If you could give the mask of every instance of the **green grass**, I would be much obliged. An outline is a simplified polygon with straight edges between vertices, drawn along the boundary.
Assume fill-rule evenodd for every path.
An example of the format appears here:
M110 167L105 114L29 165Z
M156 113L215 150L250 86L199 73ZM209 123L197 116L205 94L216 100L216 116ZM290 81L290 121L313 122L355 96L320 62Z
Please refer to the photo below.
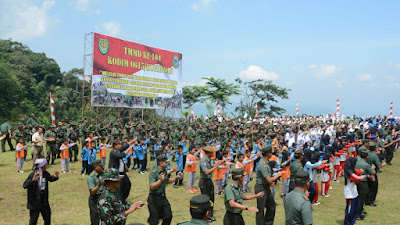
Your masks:
M60 179L56 182L49 184L50 197L50 203L52 211L52 224L90 224L88 201L89 192L87 188L86 177L80 176L81 162L70 164L71 173L60 174ZM0 203L2 224L27 224L29 220L29 211L26 207L27 197L27 191L21 186L29 174L32 163L31 159L24 163L23 169L25 173L21 174L17 173L17 167L14 152L7 151L6 153L0 153ZM387 166L382 169L383 173L379 173L379 190L376 203L378 207L365 206L368 215L364 221L357 222L357 224L399 224L399 217L398 212L400 192L400 171L399 152L396 151L392 166ZM326 198L320 197L321 206L313 206L314 225L322 225L343 224L345 205L345 200L343 194L343 177L339 183L332 182L333 189L329 191L330 197ZM189 220L190 214L188 209L189 201L193 195L186 192L186 186L175 189L169 184L166 191L173 213L173 224ZM140 175L136 171L129 172L132 188L128 201L146 201L149 189L148 174ZM144 207L128 216L128 223L146 223L148 216L148 208ZM225 213L225 209L222 196L216 196L215 209L215 216L217 220L214 224L222 224L222 219ZM284 224L284 214L283 201L277 192L276 200L278 204L275 219L275 224ZM255 224L255 214L244 210L242 214L247 225ZM61 171L60 161L58 158L55 165L49 167L48 171L52 174L56 171ZM256 206L255 199L245 202L250 206ZM281 190L281 183L277 184L277 190ZM31 148L29 146L28 159L30 159ZM254 190L254 180L251 184L251 190ZM40 217L39 224L44 223ZM148 165L153 166L150 160ZM185 176L185 186L187 180Z

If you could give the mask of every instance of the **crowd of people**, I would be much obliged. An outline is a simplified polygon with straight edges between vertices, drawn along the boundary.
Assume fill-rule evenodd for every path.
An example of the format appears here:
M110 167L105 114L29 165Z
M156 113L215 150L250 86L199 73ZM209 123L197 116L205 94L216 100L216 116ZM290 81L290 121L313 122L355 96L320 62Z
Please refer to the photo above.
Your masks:
M185 224L205 224L215 221L213 213L215 195L224 195L226 214L222 219L224 224L245 224L241 214L244 209L256 213L256 224L273 224L276 206L275 199L277 195L284 198L285 218L286 224L313 224L312 209L320 204L320 199L329 197L330 182L339 182L338 177L344 177L344 195L346 199L345 224L355 224L356 220L364 220L367 214L364 205L374 207L378 189L378 174L383 166L391 164L394 151L398 148L400 135L400 119L381 117L360 118L354 116L345 120L337 120L323 116L271 117L250 119L230 118L187 119L155 121L117 119L108 124L104 122L90 123L84 118L79 125L66 119L44 131L45 127L39 124L33 115L26 121L22 119L14 132L6 119L0 127L2 151L6 142L13 137L17 141L16 152L18 172L22 173L22 166L28 155L28 142L32 144L33 171L22 186L28 190L28 208L30 212L30 224L36 224L40 212L46 224L50 224L51 212L48 202L47 184L60 178L57 172L52 177L46 170L48 164L54 164L57 159L61 158L61 169L63 173L69 172L69 162L82 161L81 175L87 175L89 192L89 203L91 224L125 224L127 215L147 204L149 212L148 224L170 224L173 216L170 204L165 194L165 185L170 184L177 188L184 185L184 177L187 177L187 192L191 194L202 193L192 198L190 210L193 219ZM149 199L131 204L126 201L132 188L128 171L136 171L142 175L149 174ZM258 207L248 207L242 201L256 199ZM282 190L276 190L277 181L282 181ZM255 183L254 192L249 189L251 181ZM199 177L198 186L200 190L196 189L196 177ZM46 144L46 157L42 147ZM243 195L252 191L254 195ZM148 160L154 162L148 167ZM15 149L9 141L10 149ZM106 157L109 163L106 170Z

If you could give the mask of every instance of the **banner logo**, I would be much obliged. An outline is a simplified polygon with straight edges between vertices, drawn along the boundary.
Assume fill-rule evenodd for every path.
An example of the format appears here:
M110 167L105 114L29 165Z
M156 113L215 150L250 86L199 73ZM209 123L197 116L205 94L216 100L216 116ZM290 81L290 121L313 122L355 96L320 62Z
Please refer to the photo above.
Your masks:
M173 66L176 70L179 66L179 57L177 56L173 56Z
M99 51L104 55L108 53L109 47L109 42L105 39L99 39L98 44Z

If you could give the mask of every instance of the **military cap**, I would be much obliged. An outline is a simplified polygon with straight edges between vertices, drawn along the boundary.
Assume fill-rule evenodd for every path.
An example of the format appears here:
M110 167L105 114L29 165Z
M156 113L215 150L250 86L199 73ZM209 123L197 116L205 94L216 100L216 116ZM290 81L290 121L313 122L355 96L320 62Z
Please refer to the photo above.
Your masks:
M101 161L102 160L94 160L92 163L93 168L95 166L99 166L103 167L103 165Z
M360 156L367 156L368 154L368 150L364 149L360 151Z
M272 147L268 146L270 147L265 147L261 150L262 154L265 154L272 153Z
M20 120L23 121L26 119L23 117L21 117Z
M56 128L56 126L57 125L53 124L52 123L51 128Z
M368 145L369 143L369 147L376 147L376 144L373 142L369 142Z
M203 195L198 195L191 198L190 203L190 208L197 209L207 209L213 207L213 203L210 199L209 196L205 195L201 194Z
M72 126L76 126L77 125L76 122L72 122L71 125Z
M294 156L297 157L302 156L304 154L301 150L297 150L294 152Z
M18 126L18 128L20 128L24 127L24 125L20 123Z
M232 176L241 176L245 175L243 168L236 168L232 170Z
M32 117L36 116L32 113L30 115L31 117L34 116Z
M158 161L156 162L168 162L169 160L166 155L161 155L157 156L156 160Z
M118 170L114 168L110 168L108 169L104 172L102 176L102 180L107 181L118 181L122 179L123 177L124 176L120 176Z
M304 182L305 183L309 181L310 180L309 175L310 174L304 171L300 171L296 173L295 179L295 183L300 183Z
M211 147L210 146L206 146L203 150L207 152L214 152L214 149Z

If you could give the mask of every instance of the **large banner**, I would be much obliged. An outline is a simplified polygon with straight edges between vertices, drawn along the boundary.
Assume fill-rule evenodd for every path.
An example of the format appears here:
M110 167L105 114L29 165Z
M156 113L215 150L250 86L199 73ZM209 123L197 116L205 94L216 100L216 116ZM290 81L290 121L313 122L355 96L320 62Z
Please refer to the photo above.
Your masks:
M100 34L94 33L92 88L91 106L114 107L141 108L163 109L165 108L174 109L181 109L182 103L182 54L143 45Z

